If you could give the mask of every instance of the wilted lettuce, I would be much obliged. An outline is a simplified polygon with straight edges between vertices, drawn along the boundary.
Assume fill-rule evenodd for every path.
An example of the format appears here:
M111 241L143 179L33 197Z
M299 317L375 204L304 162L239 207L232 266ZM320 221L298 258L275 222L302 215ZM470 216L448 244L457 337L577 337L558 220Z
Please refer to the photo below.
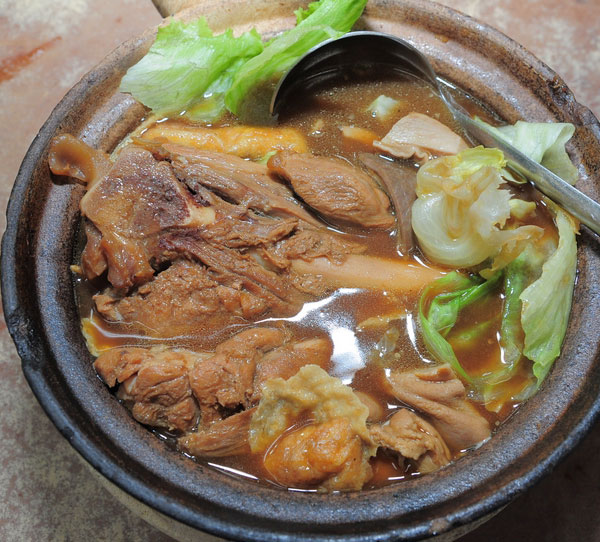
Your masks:
M516 243L541 235L542 230L535 226L527 225L512 229L503 229L511 213L510 201L511 193L501 187L504 181L500 173L506 163L502 151L478 147L463 151L456 155L438 158L429 161L421 167L417 175L417 198L412 209L412 226L422 248L428 257L435 262L454 267L472 267L499 255L506 245L512 249Z
M481 392L485 402L496 403L504 392L500 386L515 375L524 358L531 360L536 385L528 385L526 381L518 396L505 398L525 400L540 386L558 355L566 332L570 312L577 265L576 244L577 222L553 202L546 202L555 217L559 238L557 246L547 240L530 242L517 258L486 282L475 276L466 276L453 272L434 282L424 291L419 304L420 319L425 344L434 359L451 364L458 375ZM473 303L494 291L501 278L504 301L499 333L499 342L503 352L501 362L495 371L474 379L464 371L448 339L460 313ZM462 335L477 334L486 329L485 322L479 322ZM432 292L442 291L431 299ZM457 337L453 336L452 343L457 345Z
M542 165L569 183L574 184L578 177L578 170L572 163L565 149L565 145L571 138L575 130L574 124L566 123L537 123L518 121L513 125L494 127L479 119L475 119L489 130L515 147L521 152L536 162Z
M522 307L521 324L525 334L524 355L533 361L533 372L537 379L539 386L547 374L553 362L559 355L568 324L576 275L577 257L576 234L579 227L573 218L552 202L547 203L554 214L559 236L558 246L555 251L543 264L541 276L524 290L521 295Z
M420 299L419 306L419 315L425 344L428 350L437 361L450 364L456 373L464 380L469 383L474 382L460 364L451 345L446 338L456 323L459 313L474 303L489 295L495 290L502 273L498 273L492 278L485 281L476 276L467 276L452 271L426 288ZM442 291L433 298L426 309L427 302L432 292Z
M265 46L255 29L236 38L230 29L219 35L214 35L203 17L188 24L173 20L169 25L159 28L156 40L147 54L137 64L130 68L122 80L120 90L129 93L156 113L167 114L186 110L189 117L199 120L214 120L224 113L225 107L235 113L250 90L279 76L311 48L326 39L339 37L350 30L363 11L367 0L320 0L309 5L306 10L296 10L297 26L273 39Z
M195 105L204 100L208 100L210 115L219 110L218 102L222 102L222 95L229 87L234 74L246 60L259 54L264 49L260 35L254 30L235 38L231 30L214 37L204 17L187 24L179 21L172 21L169 25L159 28L156 40L146 55L135 65L131 67L121 81L120 91L130 93L138 100L157 113L169 113L182 111Z
M234 113L238 113L241 103L251 89L279 77L296 62L303 54L316 45L327 39L339 37L349 31L362 13L367 0L321 0L310 4L306 10L296 10L297 26L285 32L268 43L261 54L245 63L237 73L225 100L228 109Z

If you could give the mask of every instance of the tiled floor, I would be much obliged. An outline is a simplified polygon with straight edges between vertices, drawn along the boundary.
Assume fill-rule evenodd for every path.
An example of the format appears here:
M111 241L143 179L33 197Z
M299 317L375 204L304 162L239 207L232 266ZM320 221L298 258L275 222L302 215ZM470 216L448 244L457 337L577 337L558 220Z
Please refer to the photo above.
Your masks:
M21 541L167 542L171 539L128 512L92 478L76 457L75 453L45 417L22 377L18 358L4 324L0 322L0 529L0 540ZM161 20L148 0L0 0L0 124L3 128L0 149L0 203L4 210L17 169L30 142L53 107L74 83L119 43ZM444 0L445 4L469 14L501 30L524 45L561 75L566 80L580 102L600 113L600 0ZM464 542L529 541L600 541L600 515L596 512L600 498L600 424L579 448L553 473L485 525L464 538ZM4 215L0 219L0 231L4 229Z

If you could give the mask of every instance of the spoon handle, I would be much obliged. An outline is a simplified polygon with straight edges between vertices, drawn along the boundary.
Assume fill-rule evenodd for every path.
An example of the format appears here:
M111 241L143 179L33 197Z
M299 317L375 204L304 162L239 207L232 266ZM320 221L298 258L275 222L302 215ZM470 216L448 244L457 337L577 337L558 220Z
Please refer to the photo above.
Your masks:
M454 110L455 116L465 130L482 144L487 147L496 147L504 153L508 166L528 179L534 186L551 199L557 203L597 234L600 235L600 204L589 197L546 168L526 156L513 146L499 138L459 110Z

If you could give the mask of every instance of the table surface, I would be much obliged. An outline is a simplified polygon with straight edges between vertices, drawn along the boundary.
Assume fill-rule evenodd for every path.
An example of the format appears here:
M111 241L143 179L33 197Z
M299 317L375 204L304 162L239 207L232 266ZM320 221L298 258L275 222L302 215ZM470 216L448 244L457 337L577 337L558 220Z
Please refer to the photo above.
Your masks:
M135 516L122 506L92 478L73 450L44 415L22 376L19 360L3 320L0 320L0 481L0 541L56 541L167 542L173 540ZM0 125L3 129L0 151L0 204L4 210L22 158L39 128L66 91L118 44L161 20L149 0L21 0L0 0ZM587 105L598 116L600 112L600 70L595 69L600 63L600 0L446 0L442 2L499 29L526 47L563 77L580 103ZM596 512L600 497L600 461L600 424L597 424L578 448L553 472L487 523L461 539L465 542L523 540L532 542L573 541L600 541L600 515ZM5 215L0 216L0 232L5 228ZM48 5L52 5L52 16L48 15Z

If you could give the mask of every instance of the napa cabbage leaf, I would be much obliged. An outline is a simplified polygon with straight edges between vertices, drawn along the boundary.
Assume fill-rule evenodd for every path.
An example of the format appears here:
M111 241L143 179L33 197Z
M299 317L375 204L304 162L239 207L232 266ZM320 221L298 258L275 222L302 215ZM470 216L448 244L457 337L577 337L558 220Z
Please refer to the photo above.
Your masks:
M515 248L516 244L542 235L541 227L526 225L510 229L503 229L511 213L511 193L501 187L505 181L500 174L506 163L501 150L477 147L453 155L430 160L421 167L417 175L417 198L412 208L412 226L421 247L427 256L435 262L453 267L464 268L472 267L499 255L503 250ZM494 272L501 266L491 266Z

